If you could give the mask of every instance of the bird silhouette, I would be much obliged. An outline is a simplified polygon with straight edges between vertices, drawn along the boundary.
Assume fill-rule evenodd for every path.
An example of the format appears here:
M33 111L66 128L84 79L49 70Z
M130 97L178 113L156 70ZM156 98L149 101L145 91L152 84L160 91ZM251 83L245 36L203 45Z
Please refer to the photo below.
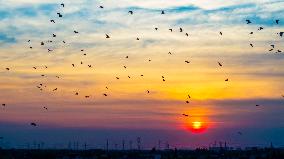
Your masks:
M4 103L1 105L4 107L7 105Z
M189 34L187 33L184 34L187 36L189 36Z
M155 29L156 30L158 30L157 26Z
M148 89L147 91L148 95L150 92Z
M128 11L129 14L133 15L133 11Z
M172 55L172 53L170 52L167 53L170 55Z
M225 79L225 81L229 81L229 79Z
M59 4L63 7L65 7L65 4L63 3Z
M247 24L250 24L252 22L250 20L246 20Z
M46 107L42 107L46 110L48 110L48 108Z
M186 60L185 63L189 63L191 62Z
M182 116L189 117L189 115L187 114L182 114Z
M249 44L251 45L249 46L254 47L252 43Z
M90 96L85 96L85 98L90 98Z
M119 79L119 77L116 77L116 79Z
M189 102L190 101L186 101L187 105Z
M183 32L183 29L181 28L179 28L180 32Z
M9 71L11 69L9 68L4 68Z
M103 9L104 7L103 6L99 6L99 8Z
M165 11L163 10L162 9L161 14L165 14Z
M75 64L72 64L73 67L75 67Z
M263 27L259 27L258 30L263 30L264 28Z
M55 23L55 20L51 19L53 20L50 20L50 22Z
M41 42L41 45L44 45L44 42Z
M79 93L77 92L75 92L75 95L79 95Z
M278 20L275 20L276 24L280 24L279 23L280 20L276 19Z
M222 67L223 65L219 62L218 61L218 65Z
M255 106L257 107L261 105L256 104Z
M56 37L56 34L51 35L54 37Z
M280 32L276 34L279 34L280 37L283 37L284 32Z
M253 34L253 32L250 32L250 34Z
M111 37L107 34L105 34L106 36L106 38L110 38Z
M33 122L29 124L32 126L35 127L37 126L37 124Z
M224 34L221 32L218 33L222 36Z
M74 30L74 33L76 34L80 33L78 31Z
M64 16L60 13L57 13L58 17L60 17L60 18Z
M57 91L58 89L59 88L55 88L54 90L53 88L53 91Z
M105 96L109 96L105 93L103 95Z
M140 40L137 36L136 40L139 41Z
M173 32L173 29L168 29L172 32Z

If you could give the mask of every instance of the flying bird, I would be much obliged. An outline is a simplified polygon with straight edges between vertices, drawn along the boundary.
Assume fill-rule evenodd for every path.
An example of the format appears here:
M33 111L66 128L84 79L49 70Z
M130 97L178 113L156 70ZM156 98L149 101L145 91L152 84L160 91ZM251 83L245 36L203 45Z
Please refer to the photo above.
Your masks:
M183 32L183 29L181 28L179 28L180 32Z
M147 91L148 95L150 92L148 89Z
M105 34L106 36L106 38L110 38L111 37L107 34Z
M1 105L4 107L7 105L4 103Z
M56 37L56 34L51 35L54 37Z
M105 7L102 6L100 6L98 7L103 9Z
M104 93L103 95L105 96L109 96L108 95Z
M218 33L222 36L224 34L221 32Z
M158 30L157 26L155 29L156 30Z
M5 69L9 71L10 69L11 68L7 68Z
M77 93L76 91L75 95L79 95L78 91Z
M246 20L247 24L250 24L252 22L250 20Z
M189 36L189 34L187 33L184 34L187 36Z
M229 81L229 79L225 79L225 81Z
M165 14L164 9L163 11L162 9L161 14Z
M251 45L249 46L254 47L252 43L249 44Z
M133 11L128 11L129 14L133 15Z
M219 62L218 61L218 65L222 67L223 65Z
M50 22L55 23L55 20L51 19L53 20L50 20Z
M276 34L279 34L280 37L283 37L284 32L280 32Z
M58 88L54 88L56 89L53 89L53 91L57 91Z
M172 32L173 32L173 29L168 29Z
M140 40L138 37L136 39L137 41Z
M46 107L42 107L46 110L48 110L48 108Z
M44 42L41 42L42 47L44 44Z
M57 13L58 17L63 17L61 13Z
M276 19L278 20L275 20L276 24L280 24L279 23L280 20Z
M80 33L78 31L74 30L74 33L76 34Z
M258 31L259 30L263 30L264 28L263 27L259 27Z
M63 7L65 7L65 4L63 3L59 4Z
M191 62L186 60L185 63L189 63Z
M33 122L31 123L30 124L30 125L36 127L37 125L37 124Z
M183 116L188 117L190 116L187 114L182 114Z

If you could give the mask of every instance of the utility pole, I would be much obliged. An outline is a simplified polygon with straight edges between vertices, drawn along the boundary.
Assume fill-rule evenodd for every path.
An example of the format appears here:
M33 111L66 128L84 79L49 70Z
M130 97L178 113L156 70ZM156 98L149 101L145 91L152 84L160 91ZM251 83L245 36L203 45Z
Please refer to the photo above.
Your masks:
M122 143L122 149L124 152L125 148L125 140L123 138Z
M107 138L106 145L106 150L108 153L109 149L109 140Z
M137 146L138 150L141 150L141 138L139 137L137 137Z

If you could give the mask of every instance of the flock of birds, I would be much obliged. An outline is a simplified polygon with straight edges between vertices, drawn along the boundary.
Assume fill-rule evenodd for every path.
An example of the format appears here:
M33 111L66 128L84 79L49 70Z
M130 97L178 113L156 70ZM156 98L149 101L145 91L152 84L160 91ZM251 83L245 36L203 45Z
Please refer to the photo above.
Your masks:
M274 53L281 53L282 51L278 49L277 50L275 44L271 44L269 50L267 51L271 52L275 50L277 51ZM43 91L43 89L47 87L47 86L42 83L41 83L36 87L41 91ZM53 43L53 41L52 40L48 40L46 41L41 41L40 44L42 46L46 45L46 43ZM184 103L190 103L191 96L187 94L187 99ZM35 127L39 125L35 122L31 122L30 125ZM57 12L58 18L63 18L63 14L59 12L58 13ZM110 39L112 35L106 34L105 35L105 39ZM218 61L217 63L219 67L223 67L223 66L222 62ZM133 10L130 10L127 12L131 15L135 14ZM284 32L280 32L276 34L280 36L281 37L283 37ZM247 18L246 23L246 24L250 24L253 22ZM161 76L161 79L164 83L166 80L165 76ZM184 28L179 28L178 31L182 33L184 32ZM53 52L54 50L50 48L47 48L47 52ZM182 116L186 117L190 117L190 115L188 114L183 113ZM55 24L57 20L51 19L50 22ZM276 21L275 19L275 23L279 25L280 21L278 18ZM52 37L52 38L56 38L58 36L54 33L53 32ZM264 29L264 27L260 27L259 26L258 31L260 31ZM162 10L160 14L164 15L165 14L166 14L164 10ZM79 31L75 30L74 29L74 34L79 34ZM65 3L61 3L60 5L61 7L65 7ZM13 69L8 67L6 69L7 71L11 71ZM171 32L172 32L175 30L171 28L167 29ZM76 68L76 64L72 63L71 66ZM75 92L74 95L78 96L80 92ZM223 32L219 31L220 36L223 36ZM191 62L187 60L183 61L188 64ZM44 70L49 68L47 66L43 66ZM54 87L53 91L57 91L59 89ZM108 96L109 95L105 93L101 94L104 96ZM3 103L2 106L5 107L7 106L6 103ZM189 33L185 32L185 36L189 36ZM227 82L230 80L227 78L223 81ZM146 89L146 93L150 94L150 91ZM100 9L104 9L104 6L99 6ZM248 44L252 47L254 47L253 43ZM90 98L90 95L86 95L85 98ZM29 48L33 50L33 46L30 45ZM90 68L92 68L92 65L86 65ZM47 107L43 107L43 109L48 110L48 108ZM169 55L172 55L172 52L168 52ZM34 66L33 69L37 69L39 68ZM47 75L41 74L42 78L43 77ZM121 79L118 77L114 77L118 80ZM136 40L140 40L139 36L138 38L137 36ZM31 43L31 39L26 42ZM67 43L63 39L62 43ZM79 51L84 52L84 48ZM124 58L129 59L129 55ZM79 62L82 66L83 62L83 61ZM159 28L155 27L156 32ZM249 34L254 34L254 32L250 32ZM239 135L243 134L240 132L238 132ZM86 56L87 54L85 53L82 55ZM124 66L122 66L126 69L128 67ZM56 78L60 78L59 76L55 76ZM257 106L261 106L258 104L254 105ZM132 78L129 75L128 78ZM108 86L104 88L108 89ZM284 95L281 96L284 98ZM148 60L151 61L151 59Z

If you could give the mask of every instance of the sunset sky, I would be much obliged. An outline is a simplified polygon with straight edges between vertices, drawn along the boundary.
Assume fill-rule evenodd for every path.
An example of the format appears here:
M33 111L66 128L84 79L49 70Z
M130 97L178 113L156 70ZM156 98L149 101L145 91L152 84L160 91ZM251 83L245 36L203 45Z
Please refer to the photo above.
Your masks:
M89 143L90 147L104 148L106 139L110 140L112 149L116 143L121 147L121 140L132 141L135 148L137 137L141 137L144 149L157 146L159 139L162 143L162 148L168 142L171 147L188 148L207 146L217 141L227 142L230 146L269 146L271 141L275 146L284 146L284 68L284 37L280 37L278 33L284 31L284 1L278 0L139 0L72 0L66 1L52 0L43 2L42 0L0 0L0 105L0 117L0 147L25 147L29 144L45 142L46 147L66 147L69 142ZM30 122L38 123L37 127L31 127ZM60 19L56 13L60 13L64 16ZM247 19L251 20L252 24L246 24ZM276 47L269 52L272 44ZM189 114L187 118L181 114ZM56 23L49 22L52 18ZM163 9L166 14L160 14ZM183 33L178 29L183 27ZM257 30L262 26L264 30ZM80 32L75 35L74 30ZM280 49L282 53L275 53ZM41 85L42 90L36 87ZM134 15L129 14L130 9ZM106 34L111 37L106 39ZM219 66L218 61L224 66ZM41 42L46 43L42 47ZM48 49L54 50L48 53ZM65 7L60 6L63 2ZM278 18L279 24L275 23Z

